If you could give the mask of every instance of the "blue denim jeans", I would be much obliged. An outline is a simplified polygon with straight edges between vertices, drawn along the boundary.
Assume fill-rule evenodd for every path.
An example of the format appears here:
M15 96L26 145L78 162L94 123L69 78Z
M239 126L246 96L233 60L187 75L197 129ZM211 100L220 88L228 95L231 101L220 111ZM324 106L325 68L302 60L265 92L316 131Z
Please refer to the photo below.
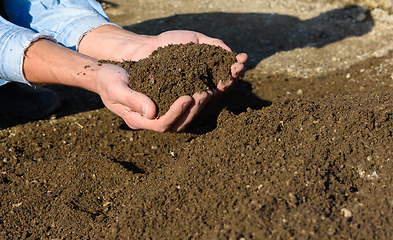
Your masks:
M45 38L50 39L66 47L77 51L79 42L84 35L90 31L100 26L109 24L116 25L111 23L110 24L107 16L98 2L91 0L4 0L5 10L10 21L0 17L0 86L9 81L21 82L29 84L25 78L23 72L23 66L24 54L26 50L32 42L40 38Z

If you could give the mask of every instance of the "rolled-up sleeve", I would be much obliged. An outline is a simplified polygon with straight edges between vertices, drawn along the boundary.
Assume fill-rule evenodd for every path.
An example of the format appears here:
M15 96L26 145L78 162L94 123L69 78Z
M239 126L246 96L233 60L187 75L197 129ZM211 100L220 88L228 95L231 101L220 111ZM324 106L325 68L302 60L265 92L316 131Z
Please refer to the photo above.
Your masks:
M4 19L5 18L0 17L0 79L0 85L2 85L8 81L14 81L24 83L28 83L24 76L23 71L23 66L24 54L27 48L30 46L32 42L40 38L52 38L49 36L45 36L44 34L38 33L32 30L21 27L11 23Z
M117 25L109 22L109 19L98 2L91 0L43 0L39 1L35 0L5 0L5 8L11 22L24 27L32 29L42 34L52 36L60 44L70 49L77 50L80 41L83 36L90 31L98 27L105 25Z

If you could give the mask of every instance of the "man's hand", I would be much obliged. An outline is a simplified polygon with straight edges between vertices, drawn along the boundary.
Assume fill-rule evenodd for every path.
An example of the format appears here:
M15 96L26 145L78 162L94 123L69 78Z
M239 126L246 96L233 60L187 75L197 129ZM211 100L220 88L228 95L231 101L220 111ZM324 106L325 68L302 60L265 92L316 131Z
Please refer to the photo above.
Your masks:
M120 67L113 65L102 65L98 70L96 74L96 86L97 92L101 97L103 102L108 109L122 118L129 127L133 129L145 129L160 132L175 131L173 124L179 122L178 120L189 110L189 106L193 101L192 97L188 96L183 96L176 100L166 114L159 118L155 118L156 114L156 109L155 105L150 98L143 94L135 91L128 87L128 75L127 71Z

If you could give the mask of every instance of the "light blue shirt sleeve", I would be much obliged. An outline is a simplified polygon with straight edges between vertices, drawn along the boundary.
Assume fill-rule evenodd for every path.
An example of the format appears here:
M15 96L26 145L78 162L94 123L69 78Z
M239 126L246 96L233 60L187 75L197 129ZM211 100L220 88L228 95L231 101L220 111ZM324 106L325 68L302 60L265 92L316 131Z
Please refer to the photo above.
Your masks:
M0 32L1 64L0 78L10 81L28 82L24 77L22 69L24 53L31 43L41 37L51 37L60 44L73 50L77 50L81 39L85 34L98 27L105 25L117 25L109 22L109 20L99 3L93 0L4 0L5 9L12 24L3 19L0 22ZM0 80L0 85L5 82Z
M50 37L36 32L32 30L21 27L11 23L4 19L5 18L0 17L0 78L0 86L4 84L8 81L14 81L24 83L28 83L24 76L23 71L23 66L24 54L25 50L29 47L32 42L40 38L50 38Z
M108 22L110 21L99 3L93 0L5 0L5 9L9 17L11 22L23 27L32 29L43 34L52 36L56 39L58 43L73 50L77 50L80 41L83 35L96 28L103 25L116 25Z

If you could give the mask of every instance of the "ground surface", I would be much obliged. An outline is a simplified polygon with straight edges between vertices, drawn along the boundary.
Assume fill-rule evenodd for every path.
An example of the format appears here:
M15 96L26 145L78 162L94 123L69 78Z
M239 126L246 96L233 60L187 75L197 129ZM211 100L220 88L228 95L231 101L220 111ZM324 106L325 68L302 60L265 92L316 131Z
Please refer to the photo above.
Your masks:
M0 116L0 144L2 151L0 165L0 238L5 239L116 239L391 239L393 214L393 109L393 52L393 19L390 2L376 1L250 1L135 1L117 0L106 10L112 20L136 32L147 34L156 34L165 30L181 28L197 30L222 39L237 52L247 52L250 57L245 75L231 92L213 105L208 106L189 127L186 133L159 133L129 130L119 118L103 108L98 96L80 89L52 86L62 100L62 108L47 119L31 122ZM344 8L347 3L363 4L370 12L357 7Z

